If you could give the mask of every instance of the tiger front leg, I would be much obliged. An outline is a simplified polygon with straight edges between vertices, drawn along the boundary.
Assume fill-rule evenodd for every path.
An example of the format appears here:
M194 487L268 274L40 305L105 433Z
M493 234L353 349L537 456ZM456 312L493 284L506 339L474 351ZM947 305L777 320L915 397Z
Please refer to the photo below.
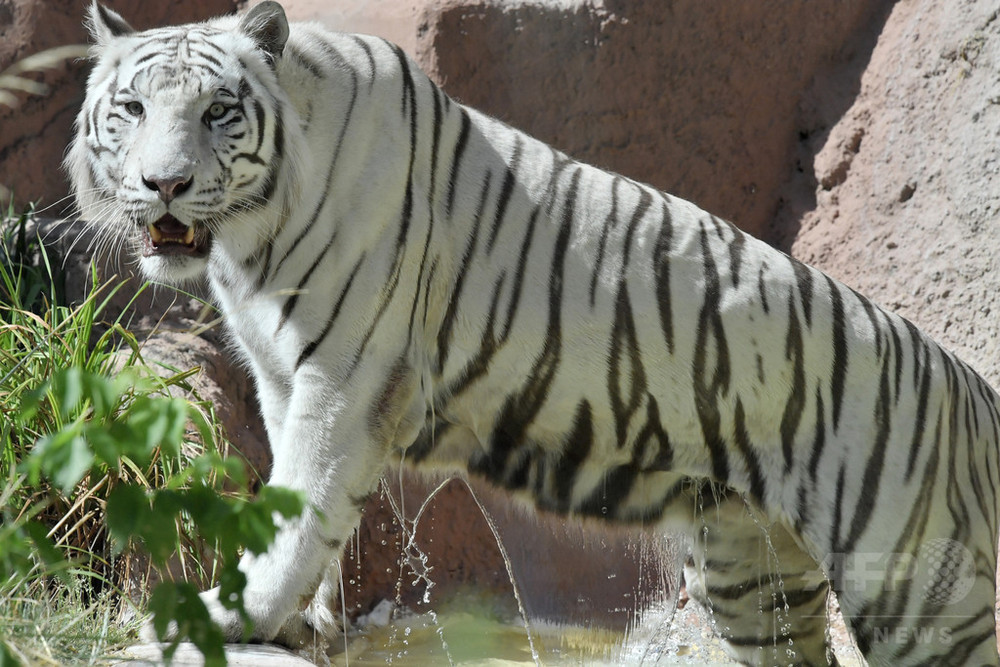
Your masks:
M323 635L335 632L335 626L326 622L315 628L315 613L303 616L301 612L316 593L331 562L341 554L344 545L359 522L364 503L375 486L393 447L416 437L422 424L424 411L414 374L400 368L359 370L353 375L367 380L336 388L323 378L300 371L296 378L280 442L272 448L275 455L269 485L286 487L303 493L307 506L301 517L282 521L275 541L264 555L246 554L239 565L247 578L243 605L253 623L252 640L273 641L296 648L333 639ZM230 640L239 640L243 625L237 613L222 609L209 591L204 598L212 603L212 614Z

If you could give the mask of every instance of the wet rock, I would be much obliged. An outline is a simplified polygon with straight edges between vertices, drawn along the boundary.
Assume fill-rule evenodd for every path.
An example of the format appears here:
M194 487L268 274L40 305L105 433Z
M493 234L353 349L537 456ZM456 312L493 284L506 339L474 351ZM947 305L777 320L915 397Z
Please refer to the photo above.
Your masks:
M225 647L226 664L232 667L311 667L313 663L284 648L271 645L244 645L232 644ZM162 654L163 644L145 644L131 647L127 650L124 659L116 664L133 667L159 667L165 664ZM192 644L181 643L169 664L175 667L200 667L205 664L203 656Z

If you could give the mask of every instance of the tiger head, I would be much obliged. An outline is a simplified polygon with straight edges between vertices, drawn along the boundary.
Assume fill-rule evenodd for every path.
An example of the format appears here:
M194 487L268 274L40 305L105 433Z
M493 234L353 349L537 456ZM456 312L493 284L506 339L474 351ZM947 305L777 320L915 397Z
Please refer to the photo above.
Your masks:
M214 245L221 241L234 248L249 247L267 234L264 212L276 197L276 191L296 179L287 173L290 145L281 116L290 106L274 74L289 32L283 9L272 1L257 6L240 21L233 16L198 24L136 32L121 16L94 1L89 17L94 65L65 164L83 217L97 224L102 240L118 245L127 241L139 256L141 269L151 280L179 282L199 276L208 265Z

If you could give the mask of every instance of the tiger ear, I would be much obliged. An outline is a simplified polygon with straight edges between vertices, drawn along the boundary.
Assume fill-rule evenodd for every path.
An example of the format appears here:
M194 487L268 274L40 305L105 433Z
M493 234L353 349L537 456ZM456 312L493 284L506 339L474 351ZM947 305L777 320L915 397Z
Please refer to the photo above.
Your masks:
M243 18L239 25L240 30L252 38L259 48L268 55L272 63L280 58L289 35L289 29L284 10L279 3L268 0L253 7Z
M99 46L104 46L116 38L135 32L133 28L117 13L94 0L90 7L86 24L94 43Z

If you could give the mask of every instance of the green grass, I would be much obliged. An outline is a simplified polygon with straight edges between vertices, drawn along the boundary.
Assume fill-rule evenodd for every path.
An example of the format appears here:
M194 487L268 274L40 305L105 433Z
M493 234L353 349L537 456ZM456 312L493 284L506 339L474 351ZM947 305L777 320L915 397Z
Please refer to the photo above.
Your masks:
M275 534L274 511L290 517L302 510L299 497L271 488L257 500L248 499L243 461L226 457L227 443L209 405L196 398L187 382L194 370L158 372L145 364L138 340L109 314L109 301L122 284L99 284L92 268L90 288L81 304L65 305L58 259L26 232L31 212L16 216L9 210L0 239L0 590L0 664L93 664L105 661L135 636L135 602L142 603L150 573L169 581L157 588L149 605L156 610L158 628L175 619L205 653L208 664L223 664L221 637L211 624L189 622L204 617L204 608L192 591L220 583L234 594L234 608L241 608L244 579L235 567L242 545L256 553L265 550Z
M110 591L95 597L90 590L89 579L85 571L67 573L73 583L55 585L44 578L35 577L29 574L0 588L0 625L3 629L3 644L0 651L6 652L6 660L27 665L93 665L106 664L133 642L138 623L135 619L127 622L120 617L120 600ZM0 665L5 658L0 654Z

